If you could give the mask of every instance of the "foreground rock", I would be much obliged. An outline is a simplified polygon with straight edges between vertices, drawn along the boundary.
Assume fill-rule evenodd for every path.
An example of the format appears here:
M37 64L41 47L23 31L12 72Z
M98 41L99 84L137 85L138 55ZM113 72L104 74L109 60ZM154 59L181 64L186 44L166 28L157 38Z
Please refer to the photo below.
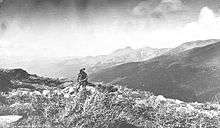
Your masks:
M4 127L3 128L8 126L6 125L10 125L9 124L17 121L22 118L22 116L14 115L10 115L6 116L0 116L0 127Z

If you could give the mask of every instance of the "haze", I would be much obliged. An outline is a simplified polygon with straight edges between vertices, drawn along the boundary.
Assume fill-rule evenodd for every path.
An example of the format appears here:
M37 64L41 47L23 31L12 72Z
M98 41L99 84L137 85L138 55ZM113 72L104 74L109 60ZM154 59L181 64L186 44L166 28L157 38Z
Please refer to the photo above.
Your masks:
M34 58L51 57L87 56L92 56L111 53L114 50L128 46L135 48L146 47L163 48L174 47L182 43L187 41L219 38L220 29L219 4L218 0L199 0L195 1L191 0L143 0L145 1L137 0L101 0L27 0L7 0L1 1L0 18L1 25L0 42L0 57L22 57L26 59Z

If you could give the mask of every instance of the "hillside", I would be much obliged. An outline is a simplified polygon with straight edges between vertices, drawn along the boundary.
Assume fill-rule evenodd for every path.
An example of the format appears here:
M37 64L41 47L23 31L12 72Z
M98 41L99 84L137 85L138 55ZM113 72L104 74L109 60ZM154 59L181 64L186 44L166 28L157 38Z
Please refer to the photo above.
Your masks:
M95 87L88 87L84 89L80 89L77 93L75 84L70 82L71 83L64 83L58 87L54 87L40 91L35 91L20 89L13 90L6 94L1 93L0 98L0 116L1 122L0 127L8 128L27 127L40 127L73 128L71 127L80 128L160 128L158 127L167 128L174 128L178 127L185 128L201 127L203 128L214 127L219 127L220 109L219 104L201 103L186 103L178 100L165 98L162 96L155 96L151 93L146 91L134 90L120 86L108 85L97 83ZM63 89L59 88L64 84L69 86Z
M208 40L206 41L202 41L190 42L182 45L176 48L165 54L143 62L130 63L124 64L103 70L99 72L92 75L91 78L92 81L101 81L105 83L111 83L115 84L124 85L130 88L139 89L150 91L157 95L164 95L165 97L183 100L184 101L191 101L189 102L198 101L202 102L209 101L214 101L219 100L219 96L220 88L219 90L220 76L220 61L220 42L217 40Z
M95 83L91 86L77 90L77 84L73 82L67 81L56 80L49 78L40 77L36 75L32 75L21 69L11 69L9 70L1 69L1 76L4 76L9 81L12 88L6 93L0 93L0 127L6 128L29 127L36 127L40 128L44 127L69 128L75 127L76 128L160 128L158 127L167 128L174 128L178 127L185 128L191 128L198 127L207 128L211 127L215 128L219 127L220 109L219 103L188 103L173 99L164 98L162 95L156 96L150 92L131 89L118 85ZM29 89L30 85L31 86L36 88Z

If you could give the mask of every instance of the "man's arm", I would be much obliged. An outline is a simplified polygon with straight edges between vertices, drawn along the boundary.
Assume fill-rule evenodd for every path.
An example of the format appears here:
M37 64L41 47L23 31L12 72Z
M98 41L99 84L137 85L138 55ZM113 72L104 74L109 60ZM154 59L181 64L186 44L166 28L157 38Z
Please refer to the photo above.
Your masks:
M86 81L88 80L88 76L86 76L86 78L82 80L81 81L81 82Z

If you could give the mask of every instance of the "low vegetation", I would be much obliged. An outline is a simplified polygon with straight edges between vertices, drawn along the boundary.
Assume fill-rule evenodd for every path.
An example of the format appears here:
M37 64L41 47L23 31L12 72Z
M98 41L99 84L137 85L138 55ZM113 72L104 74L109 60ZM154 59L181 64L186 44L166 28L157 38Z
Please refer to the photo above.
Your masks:
M0 115L18 115L23 117L16 122L7 125L7 127L13 128L24 127L47 128L71 128L75 127L80 128L216 128L220 127L220 105L216 103L216 104L187 103L176 100L168 99L161 96L155 96L149 92L129 89L124 87L109 85L99 85L99 86L82 89L77 93L74 87L68 87L64 89L55 89L45 90L41 92L35 91L15 90L7 94L2 93L0 107Z

